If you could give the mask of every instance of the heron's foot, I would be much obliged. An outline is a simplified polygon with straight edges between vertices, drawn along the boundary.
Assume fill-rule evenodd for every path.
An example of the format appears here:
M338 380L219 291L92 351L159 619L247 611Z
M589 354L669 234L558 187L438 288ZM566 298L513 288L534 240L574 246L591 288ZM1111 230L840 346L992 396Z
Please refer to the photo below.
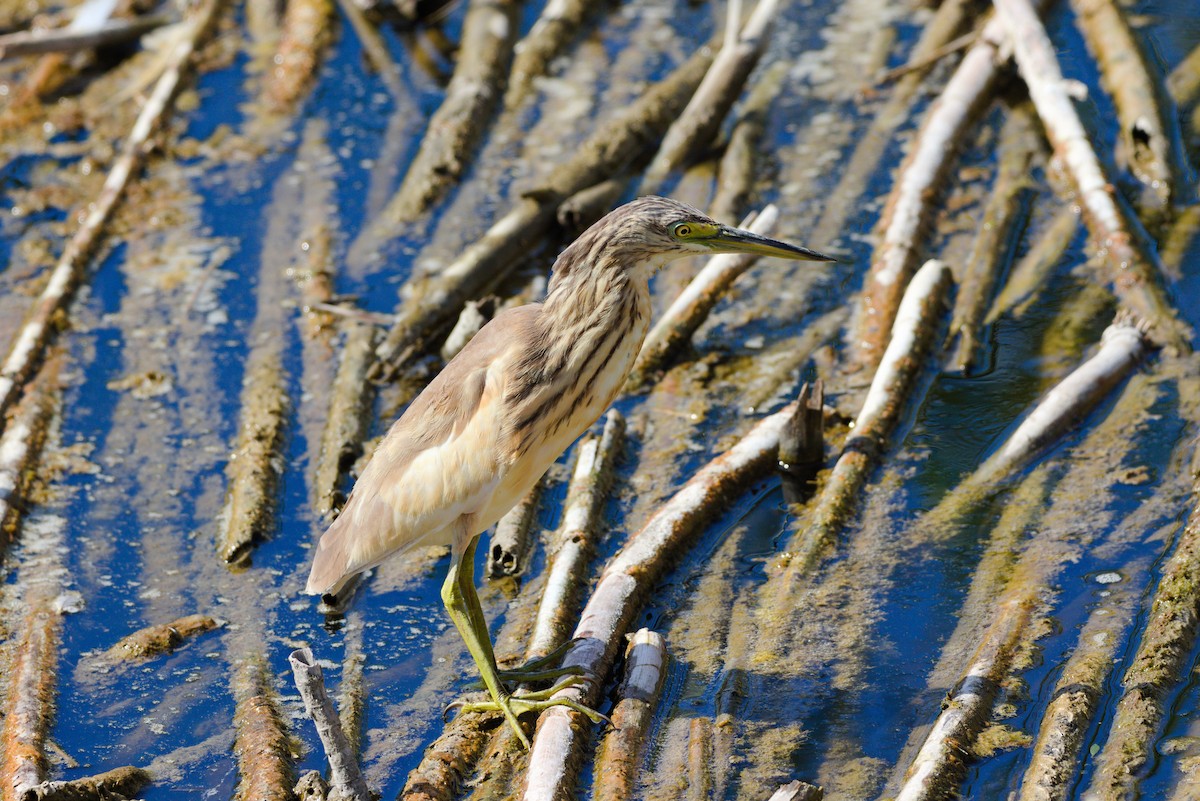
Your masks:
M563 706L586 716L594 723L607 723L612 726L612 721L605 715L572 699L552 697L559 691L567 688L578 682L577 676L569 676L550 688L516 695L474 701L462 700L456 701L447 706L445 711L456 710L460 712L502 712L509 721L524 747L529 749L529 742L523 730L514 722L518 716L530 712L540 713L554 706Z

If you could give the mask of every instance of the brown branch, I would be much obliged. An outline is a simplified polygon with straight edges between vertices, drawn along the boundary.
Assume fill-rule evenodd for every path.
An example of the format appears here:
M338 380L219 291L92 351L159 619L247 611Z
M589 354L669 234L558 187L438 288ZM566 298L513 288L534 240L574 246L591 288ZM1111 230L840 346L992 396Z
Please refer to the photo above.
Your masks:
M718 220L740 219L746 212L758 175L758 164L769 108L779 91L787 72L787 63L777 62L769 67L755 83L741 109L720 162L716 189L709 208L710 216Z
M265 662L260 656L244 659L236 669L233 679L233 692L236 703L234 722L236 733L234 748L240 779L234 801L291 801L294 797L292 790L295 782L291 738L281 713Z
M823 801L824 795L823 789L803 782L798 779L780 787L767 801Z
M1053 45L1028 0L995 0L998 17L1011 39L1016 60L1055 153L1064 165L1077 191L1077 198L1093 240L1098 246L1118 298L1152 327L1151 334L1159 342L1186 352L1190 334L1172 309L1162 282L1162 268L1154 251L1139 241L1124 203L1103 169L1065 87Z
M0 437L0 563L9 542L15 538L22 506L21 501L28 490L35 466L40 458L51 415L55 406L58 360L53 358L43 370L41 376L32 382L29 392L10 417Z
M113 769L97 775L68 781L49 781L27 789L19 797L19 801L118 801L122 799L136 797L143 788L152 782L151 776L147 771L136 767L126 766Z
M519 4L516 0L471 0L464 22L457 63L443 102L430 120L426 133L398 191L387 206L378 225L393 227L415 219L441 197L459 178L466 169L477 144L482 137L502 92L517 32Z
M333 8L333 0L288 0L282 22L280 40L264 79L263 94L269 106L276 114L290 110L312 83L321 60L322 52L329 43Z
M340 361L333 385L326 425L321 437L321 444L313 481L314 504L320 514L329 515L345 500L339 488L341 480L362 452L362 441L368 430L372 408L372 396L369 390L367 376L376 339L375 329L369 324L352 323L341 327L346 332Z
M544 476L497 524L491 536L487 553L488 564L487 575L491 578L506 576L519 576L524 572L533 538L533 530L537 521Z
M710 462L654 514L605 569L574 633L575 641L563 664L581 667L589 680L559 692L556 697L567 697L585 704L596 704L627 630L649 589L669 564L688 548L727 499L741 492L747 484L769 471L775 463L780 434L798 407L794 404L760 422L729 451ZM530 755L525 801L560 798L571 791L585 735L578 714L557 706L540 715Z
M604 4L583 0L556 0L545 5L539 17L527 35L516 44L513 63L504 100L505 107L510 109L516 106L528 93L535 79L547 73L550 64L567 46L589 14L593 12Z
M626 801L634 798L635 784L651 723L666 674L667 654L665 642L661 635L644 628L633 634L626 652L625 679L619 692L620 698L610 715L613 725L607 731L598 749L595 772L597 778L593 801Z
M1180 169L1186 170L1178 146L1181 136L1175 115L1167 113L1160 99L1160 86L1152 76L1144 54L1120 6L1112 0L1070 0L1077 26L1083 34L1087 47L1099 66L1101 82L1113 99L1119 122L1118 138L1115 153L1117 163L1130 171L1141 186L1134 203L1148 229L1156 230L1172 216L1172 206L1180 194Z
M107 655L111 660L142 660L171 652L187 638L199 635L215 629L223 625L211 617L200 613L179 618L169 623L152 625L125 636L108 650Z
M164 15L151 15L128 19L114 19L89 30L75 30L70 27L25 31L0 35L0 59L55 52L71 52L123 43L140 37L147 32L167 24L170 20Z
M985 324L992 324L1004 314L1010 311L1020 317L1045 285L1049 276L1067 251L1079 227L1079 211L1072 205L1065 205L1058 211L1023 257L1015 265L1004 287L996 298L985 320Z

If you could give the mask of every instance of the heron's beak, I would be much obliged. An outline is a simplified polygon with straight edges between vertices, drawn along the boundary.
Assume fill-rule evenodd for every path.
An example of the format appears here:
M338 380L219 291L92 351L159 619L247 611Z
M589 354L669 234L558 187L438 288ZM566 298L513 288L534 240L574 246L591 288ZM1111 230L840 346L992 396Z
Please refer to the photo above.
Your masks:
M800 260L834 262L836 259L809 249L764 237L743 229L721 226L717 233L706 241L714 250L721 252L738 252Z

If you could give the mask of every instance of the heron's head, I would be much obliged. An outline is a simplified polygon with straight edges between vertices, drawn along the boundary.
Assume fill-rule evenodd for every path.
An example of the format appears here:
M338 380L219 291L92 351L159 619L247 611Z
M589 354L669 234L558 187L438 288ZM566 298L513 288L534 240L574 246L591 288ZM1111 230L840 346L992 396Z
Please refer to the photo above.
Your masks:
M555 266L555 272L571 272L577 265L585 264L590 267L613 266L642 275L646 278L669 261L686 256L726 253L745 253L808 261L835 261L832 258L808 249L764 237L752 232L719 223L688 204L659 196L645 196L632 201L612 211L581 235L560 257Z

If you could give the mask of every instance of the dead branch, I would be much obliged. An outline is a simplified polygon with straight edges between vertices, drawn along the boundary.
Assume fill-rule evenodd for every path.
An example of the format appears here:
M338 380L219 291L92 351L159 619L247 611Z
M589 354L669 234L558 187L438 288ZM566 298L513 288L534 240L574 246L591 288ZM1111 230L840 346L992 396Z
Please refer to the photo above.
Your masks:
M633 635L626 651L625 679L620 691L620 698L611 715L613 726L607 730L598 750L595 775L604 779L595 782L594 801L623 801L634 798L634 789L648 732L666 673L667 655L665 640L657 633L643 627Z
M1185 110L1196 102L1200 97L1200 45L1197 45L1169 74L1166 82L1168 91L1175 105L1181 110Z
M876 87L893 82L913 72L924 70L945 58L967 48L975 43L977 36L973 31L956 38L920 57L913 58L901 66L883 72L873 81Z
M68 26L64 28L32 30L0 35L0 59L55 52L74 52L86 49L119 44L139 38L146 33L170 22L165 15L150 15L127 19L112 19L95 28L80 30Z
M311 84L321 61L322 53L329 41L334 6L332 0L288 0L282 22L279 44L264 79L263 93L270 108L278 114L291 109Z
M688 801L703 801L712 797L712 779L713 723L706 717L697 717L689 721L687 760L687 788L684 798Z
M1128 313L1121 313L1105 331L1101 339L1101 346L1097 353L1055 386L1034 408L998 451L967 480L974 486L987 486L1005 477L1032 459L1089 413L1113 388L1127 377L1147 353L1149 348L1144 327Z
M44 750L53 715L54 693L60 625L60 616L51 609L47 598L44 603L37 603L26 615L18 635L8 671L8 686L5 696L5 714L0 730L0 751L4 754L0 764L0 795L5 798L19 798L45 780L47 763Z
M1072 204L1061 208L1041 233L1026 253L1013 268L1004 287L996 298L985 320L986 325L992 324L1004 314L1011 311L1019 317L1045 285L1049 276L1066 252L1079 227L1079 211Z
M1163 569L1137 650L1123 680L1124 692L1117 706L1108 738L1096 759L1097 766L1084 797L1092 801L1111 801L1136 798L1142 767L1155 757L1155 746L1166 710L1166 702L1178 683L1187 677L1200 626L1200 504L1200 480L1193 485L1193 509L1169 559Z
M567 697L585 704L596 704L626 631L650 587L667 566L691 545L719 507L753 480L770 470L776 459L780 434L798 407L793 403L762 421L726 453L709 462L645 524L605 569L574 633L575 642L562 663L580 667L591 680L559 692L556 697ZM572 784L586 733L576 713L557 706L540 715L530 755L525 800L532 801L564 797Z
M803 576L813 567L854 511L863 485L886 445L905 407L913 403L912 395L921 374L927 367L926 357L936 347L941 317L953 282L948 267L940 261L930 260L918 272L908 286L895 318L890 341L842 453L823 487L815 509L807 524L794 536L779 567L790 577ZM784 588L795 579L789 577Z
M477 297L509 273L518 257L527 254L553 221L556 209L563 200L620 172L646 154L685 105L705 73L713 55L706 45L664 80L654 84L623 113L602 126L567 163L556 169L540 188L527 193L482 238L467 248L457 260L436 274L409 281L397 315L397 321L377 351L378 362L372 369L371 377L376 380L392 375L412 354L422 350L431 334L468 300Z
M1015 58L1056 155L1062 161L1077 191L1085 222L1107 266L1113 288L1119 299L1151 326L1154 339L1182 351L1187 351L1189 334L1172 309L1162 282L1162 268L1155 253L1138 239L1125 206L1099 161L1065 87L1053 46L1029 0L996 0L997 15L1012 41Z
M34 467L41 454L56 395L51 386L56 383L58 371L58 359L51 359L43 370L44 378L35 379L29 391L8 421L0 436L0 562L8 544L16 535L22 497L27 491Z
M987 203L969 257L961 275L950 326L951 347L948 359L948 368L965 373L974 364L982 336L983 320L1005 260L1015 248L1013 243L1030 188L1028 176L1039 144L1036 123L1027 105L1012 110L1003 128L999 148L999 163L992 194Z
M644 341L630 376L628 387L635 388L645 383L652 374L663 367L669 358L685 346L735 280L759 260L753 254L723 254L710 258L705 266L680 294L654 325ZM758 234L767 235L771 233L778 218L778 208L769 204L756 216L752 215L744 220L741 225Z
M243 384L238 442L226 468L227 488L225 504L219 519L217 543L218 553L227 564L241 566L248 564L250 551L256 541L266 536L274 519L275 494L284 465L283 445L289 405L279 337L269 335L252 352Z
M575 193L560 204L556 213L556 218L560 226L571 232L580 233L605 214L612 210L629 183L629 177L619 177L604 181Z
M756 81L741 109L720 162L716 189L709 208L710 216L718 220L738 219L743 216L753 192L758 171L757 166L769 108L779 91L787 70L787 63L775 62Z
M812 496L811 486L824 463L825 455L824 431L825 427L824 388L823 382L819 379L812 384L806 382L802 385L798 399L800 412L791 422L781 439L778 464L782 479L785 500L790 503L802 503Z
M443 102L430 120L426 133L399 189L382 214L381 225L391 227L414 220L441 197L461 176L486 128L502 92L517 33L519 3L515 0L471 0L464 22L457 63Z
M547 73L551 61L565 49L590 12L594 11L602 5L582 0L558 0L546 4L530 32L516 44L512 67L504 102L506 108L514 108L528 93L535 79Z
M223 625L211 617L200 613L179 618L169 623L152 625L125 636L109 649L107 656L114 660L142 660L171 652L186 639L215 629Z
M325 689L322 670L314 661L311 649L303 648L291 652L289 660L296 686L313 721L330 765L331 778L330 787L332 793L354 801L371 801L372 797L360 772L356 757L342 729L341 722Z
M489 741L489 734L504 722L500 716L480 715L459 715L426 750L420 764L410 773L400 796L401 801L455 801L462 784L482 754Z
M1180 169L1186 170L1178 145L1181 139L1176 115L1167 113L1160 100L1160 87L1152 76L1141 47L1120 6L1111 0L1070 0L1077 26L1083 34L1088 49L1098 64L1102 83L1114 101L1120 126L1114 155L1118 164L1128 169L1141 185L1134 204L1147 228L1156 230L1172 216L1172 206L1180 194Z
M877 365L882 355L906 285L916 266L922 237L932 221L936 191L948 174L957 145L969 125L991 100L1002 67L1008 60L1003 46L1003 29L994 19L983 30L928 113L913 145L900 170L879 225L883 235L876 248L865 280L852 339L851 366L869 370Z
M571 479L560 525L552 540L553 551L533 633L526 654L529 659L545 656L566 641L581 596L588 579L587 566L593 556L604 515L603 508L612 485L616 463L624 447L625 419L616 409L610 409L606 416L602 436L588 438L580 443L574 472Z
M0 414L4 413L16 400L54 333L59 314L66 306L83 277L87 262L113 209L122 196L134 171L139 167L147 151L149 138L167 114L191 56L210 27L222 0L202 0L186 23L186 34L179 37L168 53L168 64L142 109L108 174L98 197L71 218L83 220L67 244L23 327L13 343L0 370Z
M1042 719L1030 764L1024 775L1018 801L1066 801L1074 783L1085 738L1097 709L1118 648L1131 619L1136 598L1132 592L1118 586L1089 616L1079 634L1077 644L1062 672Z
M233 679L233 692L236 703L234 722L236 733L234 748L240 779L234 801L291 801L296 778L291 755L291 738L281 713L265 662L260 656L243 660L237 667Z
M354 0L337 0L339 8L342 10L359 40L367 59L393 98L405 97L407 92L399 77L399 70L389 51L385 41Z
M372 403L372 396L368 388L367 373L370 367L376 336L375 327L362 323L352 323L342 326L345 333L340 362L334 381L326 425L321 438L321 445L313 482L314 503L320 514L328 515L341 506L344 497L339 488L342 478L362 453L362 442L369 426Z
M780 787L770 798L769 801L823 801L824 795L823 789L803 782L798 779Z
M488 551L488 576L492 578L504 576L518 576L524 571L533 537L533 529L537 520L541 494L545 476L497 523L491 536Z
M49 781L27 789L18 797L18 801L119 801L123 799L136 797L141 789L151 783L153 777L145 770L130 765L113 769L94 776L66 781Z
M779 0L759 0L754 12L731 44L723 46L684 110L666 132L656 154L647 168L637 194L658 194L669 174L688 165L713 141L723 120L739 95L749 75L757 64L769 40L771 26ZM740 22L731 12L726 29L731 32L739 28ZM737 6L731 3L731 11Z

